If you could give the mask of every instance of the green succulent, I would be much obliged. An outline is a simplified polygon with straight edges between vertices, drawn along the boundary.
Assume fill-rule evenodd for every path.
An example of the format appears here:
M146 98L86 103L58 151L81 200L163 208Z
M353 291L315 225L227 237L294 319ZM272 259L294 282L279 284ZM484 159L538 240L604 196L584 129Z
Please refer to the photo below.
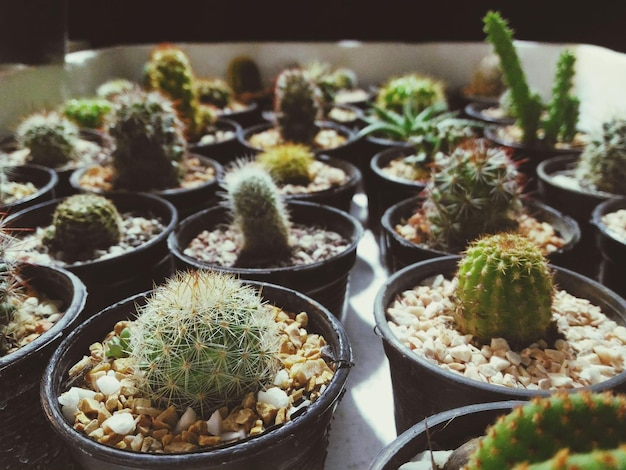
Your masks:
M415 72L392 77L380 86L376 95L375 102L377 107L397 113L402 113L407 106L409 106L413 115L419 114L422 110L438 103L447 103L444 82L427 75Z
M104 119L107 113L111 111L112 105L109 100L102 98L77 98L66 101L63 105L61 111L65 116L75 122L79 127L91 129L100 129L104 124Z

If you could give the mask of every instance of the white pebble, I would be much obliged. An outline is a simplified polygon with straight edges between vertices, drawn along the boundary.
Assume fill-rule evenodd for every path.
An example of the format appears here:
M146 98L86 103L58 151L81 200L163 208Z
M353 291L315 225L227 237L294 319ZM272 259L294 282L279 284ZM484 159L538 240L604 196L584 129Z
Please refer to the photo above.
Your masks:
M221 435L222 431L222 419L221 415L217 409L207 421L207 429L209 433L215 436Z
M196 420L196 412L190 407L188 407L178 421L175 428L174 433L180 433L183 431L188 429Z
M117 434L123 435L127 435L131 433L135 430L136 424L134 419L131 413L123 412L117 412L110 417L105 420L102 424L102 428L106 430L107 429Z
M117 378L111 375L105 375L100 377L96 380L96 384L100 392L107 396L117 393L121 388L121 384Z
M273 387L265 391L262 390L258 392L257 401L263 403L272 405L277 408L281 408L289 406L289 397L285 391L277 387Z

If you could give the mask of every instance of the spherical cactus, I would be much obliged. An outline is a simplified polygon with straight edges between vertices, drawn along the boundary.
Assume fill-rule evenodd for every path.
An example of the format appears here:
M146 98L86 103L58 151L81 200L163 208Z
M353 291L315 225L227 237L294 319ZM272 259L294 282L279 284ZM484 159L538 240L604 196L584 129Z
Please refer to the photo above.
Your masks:
M582 186L595 190L603 191L614 194L626 195L626 188L624 184L626 177L626 119L612 119L602 124L602 131L595 136L585 147L576 165L575 176Z
M69 196L57 205L53 214L52 223L52 229L44 241L55 251L61 251L70 257L82 253L90 252L97 249L106 249L120 241L121 233L121 216L113 202L101 195L86 193Z
M575 459L586 465L596 452L603 450L615 450L626 441L626 397L618 394L582 391L574 393L556 393L548 397L535 397L523 405L515 407L511 412L498 418L496 422L488 428L485 436L479 439L477 447L470 456L466 470L537 469L578 469L589 468L598 469L623 468L623 466L611 467L612 456L603 464L592 466L565 466L569 454L591 454L586 456L578 455ZM560 466L551 466L538 464L559 455ZM619 457L619 453L613 452L614 456Z
M226 80L236 96L240 96L248 94L255 94L261 92L263 88L261 74L257 64L254 60L246 56L237 56L229 61L226 73Z
M100 129L104 124L104 118L111 109L112 106L109 100L102 98L79 98L75 99L71 99L64 103L60 111L68 118L75 122L79 127L91 129Z
M296 68L282 70L277 77L274 90L274 109L278 127L283 138L287 141L308 144L312 143L319 130L316 121L322 117L322 98L320 88L307 77L303 70Z
M457 272L458 283L456 293L458 300L458 307L455 316L457 328L464 334L471 334L480 341L488 341L493 338L504 338L515 346L526 346L536 340L545 338L552 321L552 298L554 288L552 274L546 259L536 244L524 236L511 233L500 233L479 238L470 244L459 262Z
M50 112L37 112L28 116L18 125L15 134L18 145L29 150L29 162L52 168L62 167L72 161L76 155L75 149L79 138L79 128L74 122L56 111Z
M264 151L256 156L256 160L264 169L268 171L274 180L279 184L294 184L307 185L311 180L310 168L315 159L314 154L308 146L295 143L287 143L277 145Z
M483 139L470 139L456 147L452 153L432 175L426 186L423 209L430 226L430 244L436 248L448 251L457 252L465 248L468 242L481 235L515 229L518 225L517 218L522 209L520 176L506 149L500 146L491 146Z
M228 172L225 176L226 197L225 202L231 211L234 223L239 229L243 237L243 246L240 251L236 265L247 267L263 267L275 265L290 257L291 249L289 242L289 232L291 224L287 210L276 185L269 173L257 166L243 165Z
M392 77L381 85L377 93L375 102L377 106L399 113L404 113L405 102L410 102L412 113L416 114L428 107L436 103L446 101L445 86L442 81L420 73L410 73Z
M504 82L502 69L500 65L500 60L498 54L492 53L485 56L480 62L474 71L471 82L465 90L467 94L472 95L497 98L506 90L506 86Z
M211 78L207 78L197 79L194 84L199 101L205 104L212 105L218 108L226 108L231 104L234 98L232 90L226 81L220 78L215 77Z
M130 347L129 356L137 366L140 390L153 399L176 405L181 411L190 406L205 415L221 406L240 401L246 393L260 391L273 380L279 366L277 356L280 340L279 330L271 310L264 302L257 289L227 274L211 271L198 270L178 273L154 290L145 304L138 309L137 317L130 328Z
M121 78L115 78L107 81L98 86L96 90L96 95L101 98L111 101L120 95L130 92L138 91L140 88L139 84L130 80Z
M116 188L143 191L176 187L182 177L180 163L186 152L187 143L183 133L183 124L179 119L171 101L158 92L144 92L140 91L121 95L115 100L113 108L107 119L105 127L113 140L112 160L116 175L114 183Z

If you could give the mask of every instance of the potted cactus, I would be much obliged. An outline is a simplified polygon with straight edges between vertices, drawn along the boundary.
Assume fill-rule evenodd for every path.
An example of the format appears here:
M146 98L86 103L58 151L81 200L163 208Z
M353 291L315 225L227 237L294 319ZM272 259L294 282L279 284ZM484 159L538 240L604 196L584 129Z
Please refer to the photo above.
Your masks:
M485 138L467 139L456 147L450 155L442 157L437 170L433 172L423 191L391 206L384 213L381 221L388 267L393 272L414 262L443 255L460 253L470 241L483 234L507 231L517 231L531 238L554 263L565 265L569 262L569 252L576 244L580 236L577 222L524 193L524 181L507 148L489 143Z
M394 273L379 290L374 305L375 320L389 363L394 394L396 428L399 433L434 413L464 405L507 400L525 400L533 396L548 395L557 391L623 389L626 373L620 364L601 352L610 350L612 357L626 352L626 342L617 338L625 328L626 303L623 298L591 279L569 270L550 264L536 245L522 234L503 233L475 239L460 256L446 256L415 263ZM595 359L587 353L600 355Z
M86 97L72 98L65 101L59 108L59 112L69 119L76 123L80 128L87 129L94 131L100 130L104 125L106 114L111 111L112 106L109 99L97 96L95 97Z
M169 238L169 245L178 269L209 269L235 273L242 278L283 285L309 295L324 305L340 318L344 317L346 293L350 271L356 260L356 249L363 232L360 222L347 212L319 203L284 199L267 171L255 165L244 165L226 174L222 204L204 210L183 219Z
M254 466L262 469L323 468L331 418L345 388L351 357L350 344L341 324L320 304L292 290L270 284L243 281L230 274L213 271L181 271L153 290L108 307L84 323L59 348L49 362L46 379L42 382L41 397L48 421L84 467L152 469L179 466L189 469L212 468L236 469ZM84 416L95 416L94 412L106 415L96 431L97 418L88 426L81 425ZM118 409L107 412L107 402L118 400ZM122 403L120 391L127 397Z

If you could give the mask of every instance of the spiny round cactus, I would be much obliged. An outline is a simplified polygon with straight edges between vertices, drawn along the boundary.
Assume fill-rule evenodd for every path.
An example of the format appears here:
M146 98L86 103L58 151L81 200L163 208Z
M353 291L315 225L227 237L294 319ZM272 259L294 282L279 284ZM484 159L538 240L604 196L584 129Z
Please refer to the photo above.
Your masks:
M264 169L268 171L273 179L279 184L292 184L307 185L311 180L310 168L315 159L314 154L308 146L302 144L292 143L286 143L274 146L264 151L256 156L256 160Z
M552 470L556 469L569 470L622 470L626 469L626 444L623 444L614 449L604 450L597 450L586 453L573 453L566 449L562 449L553 457L545 461L537 463L529 464L525 462L514 466L512 470Z
M470 244L459 262L457 272L458 283L456 293L458 305L455 315L456 327L464 334L471 334L480 341L488 341L493 338L504 338L515 346L525 346L536 340L545 338L552 321L552 298L554 288L552 274L547 262L536 243L522 235L511 233L500 233L481 237Z
M392 77L380 86L376 96L375 103L379 107L399 113L403 113L407 102L411 103L411 110L414 115L417 114L426 108L436 103L446 101L445 86L442 81L421 73L408 73L401 75Z
M626 179L626 120L614 118L602 124L602 129L585 147L576 164L575 175L581 186L614 194L626 195L626 187L624 183Z
M102 127L104 123L104 116L110 111L112 106L109 100L102 98L77 98L66 101L62 106L61 111L65 116L73 121L80 127L91 129L98 129Z
M55 251L61 251L70 256L92 251L96 249L106 249L120 241L121 233L121 216L113 202L101 195L86 193L69 196L57 205L53 214L51 231L44 241L48 245Z
M17 127L15 134L17 142L20 147L29 149L29 162L52 168L59 168L71 162L76 156L75 148L79 138L79 128L75 123L58 112L52 111L50 112L36 112L26 117Z
M286 207L277 187L268 172L257 166L249 165L242 165L231 170L225 174L224 183L226 190L225 203L232 213L234 223L242 233L243 239L243 244L235 265L245 267L263 267L275 265L290 257L291 249L289 242L289 232L291 224Z
M196 92L201 103L212 105L218 108L226 108L231 104L234 98L234 95L232 90L226 81L218 77L212 77L208 78L204 78L196 79L194 85L196 89Z
M500 63L499 55L492 53L482 58L472 75L472 80L469 84L464 91L470 95L498 98L507 88L504 82L503 73Z
M141 88L139 84L130 80L121 78L117 78L106 81L97 87L96 91L96 95L101 98L111 101L116 97L124 93L137 91Z
M10 254L11 251L19 249L16 245L17 239L9 234L4 227L3 221L0 222L0 357L10 348L10 338L13 332L10 326L11 322L14 318L14 313L18 307L26 298L26 293L24 280L20 277L20 268L15 260L15 256Z
M442 162L438 171L433 173L426 186L423 210L430 226L429 243L435 248L451 252L458 252L465 248L468 242L483 234L495 233L515 229L518 225L517 219L522 209L520 175L507 150L503 147L490 145L484 138L468 140L458 145L449 157Z
M279 366L277 357L280 341L279 329L271 312L256 289L231 275L213 271L198 270L178 273L154 290L144 306L138 308L137 317L130 327L130 347L129 356L136 364L139 388L148 396L176 406L182 411L189 405L206 416L215 409L241 400L246 393L260 391L273 380Z
M626 441L626 398L619 394L580 391L573 393L556 393L548 397L535 397L523 405L515 407L511 412L498 418L496 422L487 429L486 435L478 441L478 445L471 455L466 470L499 470L513 468L520 470L524 468L535 469L541 468L578 469L586 468L607 469L625 467L597 466L588 467L550 466L532 466L561 453L561 463L567 455L561 452L566 449L571 453L590 453L600 450L616 449ZM589 460L592 455L576 457ZM529 464L517 467L514 465L523 463Z
M296 68L289 68L281 71L277 77L274 90L274 109L276 116L277 125L283 138L287 141L308 144L312 143L319 130L316 121L322 117L322 98L320 88L308 78L303 70Z
M263 88L261 74L257 64L254 60L246 56L236 56L229 61L226 73L226 80L237 98L247 94L255 94L261 92Z
M116 99L112 110L107 117L106 128L113 141L112 160L115 173L115 188L143 191L176 187L183 176L180 165L186 151L187 143L183 133L183 124L179 119L171 101L156 91L148 92L139 91L121 95Z

